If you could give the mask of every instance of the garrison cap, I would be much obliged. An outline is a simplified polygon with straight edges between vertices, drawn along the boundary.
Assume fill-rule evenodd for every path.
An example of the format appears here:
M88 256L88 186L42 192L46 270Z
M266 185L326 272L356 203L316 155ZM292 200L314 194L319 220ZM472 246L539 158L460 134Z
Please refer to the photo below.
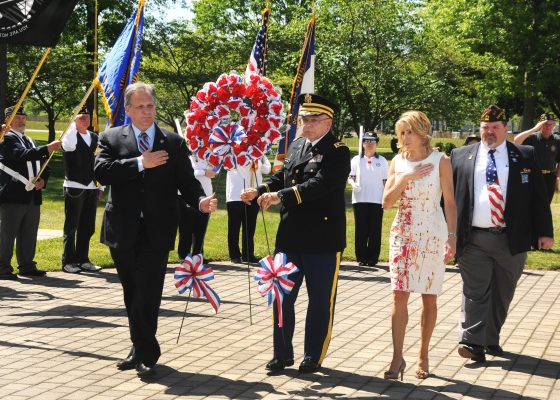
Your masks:
M481 116L481 122L497 122L501 121L506 123L508 120L506 116L506 110L502 109L495 105L491 105L486 108Z
M14 111L15 107L16 106L10 106L5 109L5 117L6 119L10 117ZM17 110L16 115L20 115L27 116L22 106L19 106L21 107Z
M546 112L541 115L539 121L553 120L553 121L557 120L557 118L555 114L551 112Z
M82 107L77 114L78 115L84 114L91 115L91 114L88 109L86 105L83 105Z
M299 116L307 116L325 114L332 118L333 118L336 109L336 105L329 100L316 94L305 93L298 96L299 112Z

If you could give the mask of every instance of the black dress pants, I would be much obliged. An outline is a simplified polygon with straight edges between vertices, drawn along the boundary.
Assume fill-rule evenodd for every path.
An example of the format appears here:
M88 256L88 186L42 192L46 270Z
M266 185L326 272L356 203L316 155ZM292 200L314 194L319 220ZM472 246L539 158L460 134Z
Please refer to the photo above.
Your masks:
M89 250L90 240L95 231L96 212L98 201L98 195L99 191L96 189L86 189L64 188L65 212L65 218L63 232L63 246L62 265L71 264L80 264L90 262L89 257Z
M209 220L210 214L201 212L198 210L188 205L181 199L179 199L180 205L179 231L178 250L178 256L182 261L189 253L193 255L199 254L203 254L204 250L204 240Z
M245 259L254 257L254 236L259 207L255 201L251 205L247 205L241 201L232 201L227 203L228 221L228 245L229 255L231 259L237 258L241 258ZM239 246L239 230L243 226L242 235L241 252Z
M164 283L167 262L169 251L154 250L147 242L143 233L141 232L134 248L126 249L110 248L111 255L114 261L123 288L124 300L127 313L131 340L138 360L149 366L155 365L161 354L160 346L156 338L159 311Z
M382 205L377 203L353 203L355 226L355 252L357 261L371 265L377 264L380 255L381 241L383 210Z

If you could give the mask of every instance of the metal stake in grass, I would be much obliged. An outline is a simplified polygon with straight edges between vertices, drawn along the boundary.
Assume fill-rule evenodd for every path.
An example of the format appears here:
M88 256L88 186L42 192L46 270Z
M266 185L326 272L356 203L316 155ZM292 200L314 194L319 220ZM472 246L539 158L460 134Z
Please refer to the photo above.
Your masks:
M180 328L177 339L176 344L178 344L182 328L186 314L188 305L189 305L190 295L191 295L192 287L189 290L189 291L185 308L181 323Z

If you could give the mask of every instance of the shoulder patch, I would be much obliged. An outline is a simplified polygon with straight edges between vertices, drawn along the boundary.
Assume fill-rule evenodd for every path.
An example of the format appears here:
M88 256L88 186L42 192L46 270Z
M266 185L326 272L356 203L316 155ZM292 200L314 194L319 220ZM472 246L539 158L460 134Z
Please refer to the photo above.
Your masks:
M345 143L341 142L336 142L335 144L334 142L334 147L336 148L343 147L347 147L347 145Z

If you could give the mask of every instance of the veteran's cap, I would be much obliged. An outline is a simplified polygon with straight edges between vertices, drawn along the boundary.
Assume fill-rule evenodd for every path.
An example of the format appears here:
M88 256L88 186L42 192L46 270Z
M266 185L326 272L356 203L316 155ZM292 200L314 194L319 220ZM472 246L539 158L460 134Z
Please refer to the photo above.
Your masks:
M555 114L551 112L546 112L541 115L539 121L543 121L552 120L554 121L558 119L557 118Z
M481 122L496 122L500 121L507 122L506 111L495 105L489 105L484 111L481 116Z
M299 116L307 116L325 114L332 118L336 109L336 105L329 100L323 97L316 94L305 93L298 96L299 112Z
M5 109L5 117L6 119L10 117L14 111L15 107L16 106L10 106ZM15 115L18 115L27 116L22 106L20 106Z
M362 141L365 142L374 142L378 143L379 142L379 138L377 134L374 132L368 131L363 134Z
M78 115L84 114L91 115L91 114L88 109L86 105L83 105L77 114Z

